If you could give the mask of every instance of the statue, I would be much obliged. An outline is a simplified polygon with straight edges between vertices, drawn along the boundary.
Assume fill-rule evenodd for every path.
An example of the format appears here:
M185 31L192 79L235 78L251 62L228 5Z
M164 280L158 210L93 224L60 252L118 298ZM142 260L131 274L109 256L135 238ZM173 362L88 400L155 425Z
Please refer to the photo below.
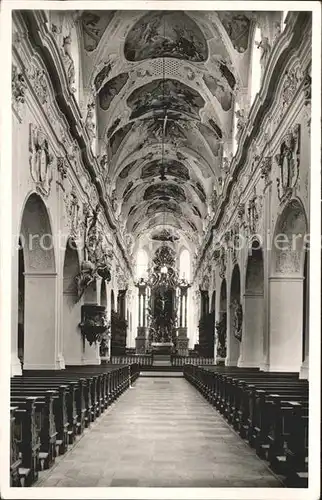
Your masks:
M240 341L242 340L242 330L243 312L242 307L238 300L234 299L233 303L234 313L234 320L233 325L234 331L234 335L237 340Z
M268 59L271 48L269 41L267 37L262 37L261 41L260 42L256 42L254 43L258 46L256 47L262 50L260 62L261 62L262 75L263 75Z
M222 318L220 321L216 322L217 340L218 341L217 348L217 355L221 357L221 358L225 358L226 356L226 342L227 320L227 314L223 312Z
M87 109L88 108L87 114L85 122L85 127L88 133L91 142L93 141L96 136L96 130L95 132L96 127L95 123L94 110L95 105L96 104L92 103L87 105Z
M63 61L65 68L67 76L68 84L70 88L73 92L75 92L75 88L74 90L73 85L75 82L75 68L73 59L71 53L71 45L72 41L70 35L67 36L63 38Z
M244 110L237 110L235 114L235 115L237 119L236 127L237 131L236 136L236 141L239 141L241 135L246 123L246 119Z

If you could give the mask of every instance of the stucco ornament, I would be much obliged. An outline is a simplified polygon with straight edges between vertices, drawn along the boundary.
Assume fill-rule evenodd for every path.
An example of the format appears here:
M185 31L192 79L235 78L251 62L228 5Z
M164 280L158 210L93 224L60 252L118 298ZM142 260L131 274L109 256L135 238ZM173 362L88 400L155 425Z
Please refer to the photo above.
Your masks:
M236 139L237 143L239 141L243 131L245 127L246 121L245 111L243 109L241 110L237 110L235 114L236 118L237 118L236 129L237 130L236 135Z
M53 170L54 156L49 151L49 144L47 139L41 128L30 123L29 132L29 163L31 176L36 186L36 190L44 196L48 196L50 194L52 179L53 181Z
M25 79L23 75L18 69L15 65L12 65L12 100L18 103L24 103L25 101L25 94L27 86L26 83Z

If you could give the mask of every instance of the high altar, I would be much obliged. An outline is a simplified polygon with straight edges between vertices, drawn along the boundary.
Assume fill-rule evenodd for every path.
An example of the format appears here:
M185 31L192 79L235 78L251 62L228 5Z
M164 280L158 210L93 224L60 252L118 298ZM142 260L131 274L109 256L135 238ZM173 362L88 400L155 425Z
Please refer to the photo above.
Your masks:
M137 284L138 289L139 317L138 335L136 339L136 353L173 354L178 354L184 356L188 355L187 319L187 292L190 284L184 279L179 279L178 273L175 267L175 255L173 250L166 245L162 245L156 252L146 280L142 278Z

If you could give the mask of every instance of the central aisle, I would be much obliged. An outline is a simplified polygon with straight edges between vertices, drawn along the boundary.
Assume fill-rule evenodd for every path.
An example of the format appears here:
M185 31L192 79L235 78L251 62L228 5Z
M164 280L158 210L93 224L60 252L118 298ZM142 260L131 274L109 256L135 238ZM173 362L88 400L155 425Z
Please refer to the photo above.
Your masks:
M283 487L253 451L234 433L223 419L184 378L139 377L132 389L128 389L104 415L92 425L71 451L66 454L49 472L44 472L37 486L80 487L217 487Z

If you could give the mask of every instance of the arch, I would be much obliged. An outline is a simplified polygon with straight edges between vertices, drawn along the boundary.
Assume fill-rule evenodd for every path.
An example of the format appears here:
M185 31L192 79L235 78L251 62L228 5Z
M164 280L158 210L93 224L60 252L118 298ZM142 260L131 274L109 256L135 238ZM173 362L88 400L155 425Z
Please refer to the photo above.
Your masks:
M21 221L20 234L20 238L24 251L24 264L26 272L40 271L55 272L55 265L54 242L50 219L46 206L42 198L37 193L32 193L26 200L23 210Z
M149 258L147 252L143 249L139 249L137 254L137 258L136 263L137 261L136 267L136 271L137 279L140 279L141 277L145 277L148 268Z
M275 228L272 249L272 255L270 285L270 326L268 342L270 370L293 371L300 372L305 345L304 332L304 303L307 298L304 275L307 244L306 236L308 227L306 214L300 199L294 198L287 203L277 220ZM292 351L292 356L288 355Z
M100 301L100 305L104 306L106 309L108 304L107 301L107 297L106 284L105 280L102 280L101 285Z
M218 321L216 325L216 350L215 348L216 356L216 363L223 363L226 357L227 353L227 286L226 281L224 278L221 283L220 292Z
M78 295L77 286L75 281L75 277L80 271L80 266L78 250L76 243L72 238L69 238L66 244L63 269L63 298L62 311L63 347L63 356L67 365L74 365L81 364L82 356L83 343L79 327L78 327L81 316L81 304L78 300Z
M23 357L24 369L56 369L59 358L58 347L56 342L57 310L56 284L57 280L55 260L54 241L49 214L42 198L37 193L32 193L27 198L22 211L20 234L20 278L19 289L23 289L23 327L19 327L23 333ZM24 273L22 278L22 268Z
M216 308L216 291L214 290L212 294L211 303L211 312L214 312Z
M228 364L233 366L237 365L240 352L240 346L242 331L242 326L240 323L240 311L242 311L241 298L241 282L239 265L237 263L233 269L231 280L230 293L230 318L229 325L230 327L228 339Z
M272 273L278 275L293 274L302 275L304 266L305 248L307 244L306 238L308 225L305 210L300 200L294 198L285 206L276 223L274 234L272 253Z
M231 281L231 288L230 295L231 299L233 298L240 299L240 273L239 266L240 265L236 264L233 269Z
M112 311L115 312L115 297L114 290L111 290L111 313Z
M249 367L259 367L263 359L263 340L264 318L264 268L263 253L260 247L258 240L253 240L251 250L248 257L246 268L246 274L244 300L243 328L243 332L240 357L238 361L238 366Z

